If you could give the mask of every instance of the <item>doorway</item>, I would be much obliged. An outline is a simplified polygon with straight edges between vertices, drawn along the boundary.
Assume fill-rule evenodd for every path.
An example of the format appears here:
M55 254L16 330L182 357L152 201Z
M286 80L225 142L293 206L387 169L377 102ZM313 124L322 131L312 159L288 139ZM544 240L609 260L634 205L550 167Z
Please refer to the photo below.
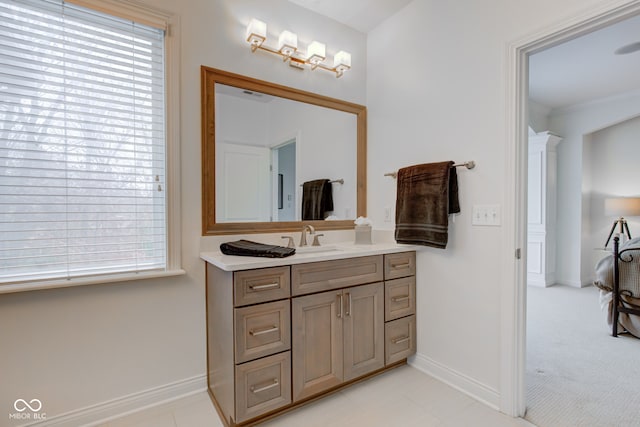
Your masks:
M508 184L505 208L505 247L512 247L515 252L507 252L504 286L501 299L505 302L502 319L503 356L501 366L501 411L514 416L524 416L526 408L525 393L526 312L527 288L527 265L523 250L527 244L527 158L528 120L528 66L529 56L533 54L631 17L640 13L640 1L633 2L619 2L617 7L612 4L608 10L594 9L580 18L568 20L543 35L539 33L510 45L508 50L507 109L510 113L507 122L509 139L516 142L512 145L507 144L507 178Z
M295 184L296 180L296 139L294 138L272 148L272 182L273 196L272 207L273 211L272 215L274 221L296 221L296 211L297 201Z

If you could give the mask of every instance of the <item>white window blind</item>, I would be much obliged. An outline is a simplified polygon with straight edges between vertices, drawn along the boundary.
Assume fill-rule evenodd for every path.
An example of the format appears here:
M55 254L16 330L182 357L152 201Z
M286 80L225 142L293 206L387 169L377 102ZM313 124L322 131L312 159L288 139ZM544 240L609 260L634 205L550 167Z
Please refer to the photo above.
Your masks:
M164 31L56 0L0 0L0 283L77 277L101 274L162 270L166 269L165 148Z

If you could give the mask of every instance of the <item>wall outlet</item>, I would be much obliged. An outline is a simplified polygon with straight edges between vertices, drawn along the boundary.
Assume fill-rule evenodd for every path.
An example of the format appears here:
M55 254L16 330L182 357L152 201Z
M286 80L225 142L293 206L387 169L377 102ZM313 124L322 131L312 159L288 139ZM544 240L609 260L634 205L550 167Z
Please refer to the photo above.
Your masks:
M501 212L500 205L474 205L472 213L472 225L483 226L501 226Z

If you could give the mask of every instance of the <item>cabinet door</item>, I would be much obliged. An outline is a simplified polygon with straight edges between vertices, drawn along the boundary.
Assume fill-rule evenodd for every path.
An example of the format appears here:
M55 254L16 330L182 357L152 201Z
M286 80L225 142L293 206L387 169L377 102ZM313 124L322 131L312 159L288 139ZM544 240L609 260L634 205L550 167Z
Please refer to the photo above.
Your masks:
M343 380L343 294L342 290L326 292L292 299L292 361L293 383L293 400L298 401L340 384Z
M350 380L384 367L384 286L382 282L344 289L344 374L345 380Z

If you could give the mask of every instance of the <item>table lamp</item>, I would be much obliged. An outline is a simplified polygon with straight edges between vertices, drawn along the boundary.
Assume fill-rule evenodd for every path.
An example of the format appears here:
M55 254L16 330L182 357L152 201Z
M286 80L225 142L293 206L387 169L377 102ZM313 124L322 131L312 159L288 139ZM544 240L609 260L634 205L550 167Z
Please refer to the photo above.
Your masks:
M627 222L624 216L640 216L640 197L620 197L616 198L609 198L605 199L605 216L616 216L618 217L613 224L605 244L605 248L607 247L610 241L616 227L619 225L619 230L620 234L626 234L630 240L631 238Z

